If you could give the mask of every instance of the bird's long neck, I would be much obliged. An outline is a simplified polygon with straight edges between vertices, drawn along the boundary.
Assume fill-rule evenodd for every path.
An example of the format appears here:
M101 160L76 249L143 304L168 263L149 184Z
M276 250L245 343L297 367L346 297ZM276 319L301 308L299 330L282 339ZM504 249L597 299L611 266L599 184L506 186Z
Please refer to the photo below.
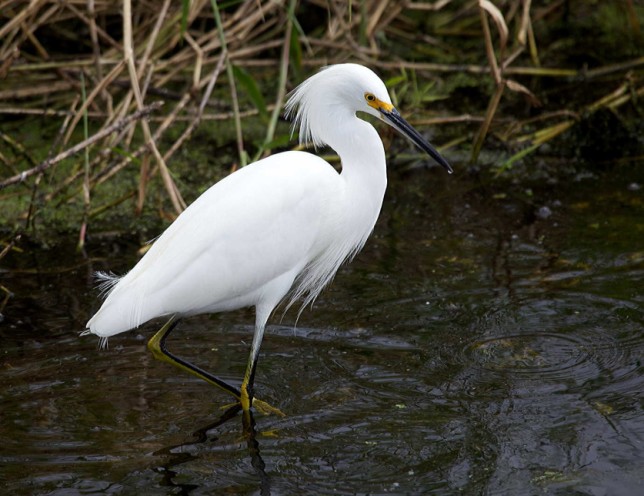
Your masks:
M348 239L352 239L351 244L358 249L362 246L373 229L381 209L387 183L385 153L381 139L372 125L352 114L337 119L336 125L328 129L324 140L339 154L342 165L341 177L345 185L345 203L343 207L343 217L347 220L345 225L350 232L345 233Z
M385 152L381 139L372 125L359 118L354 114L349 114L337 119L335 125L327 129L325 139L328 145L336 151L341 159L342 167L341 175L346 182L348 188L352 190L353 194L363 198L368 197L370 205L377 209L376 215L379 213L387 184Z
M314 300L321 290L331 279L341 264L355 255L362 247L373 229L381 209L386 185L386 165L383 145L374 128L370 124L347 112L345 114L330 113L336 117L335 121L324 121L322 127L318 126L311 130L319 143L327 144L337 152L341 159L342 169L339 182L333 184L339 186L328 199L329 203L325 207L330 215L325 216L319 231L323 233L320 243L316 245L317 252L313 255L315 262L309 265L295 292L296 296L308 293L305 304Z

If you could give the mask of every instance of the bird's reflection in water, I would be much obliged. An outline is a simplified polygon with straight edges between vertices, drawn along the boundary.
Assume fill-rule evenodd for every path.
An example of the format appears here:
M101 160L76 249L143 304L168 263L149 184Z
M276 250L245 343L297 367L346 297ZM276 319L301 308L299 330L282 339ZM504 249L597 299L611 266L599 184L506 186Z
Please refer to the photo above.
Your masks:
M163 475L163 483L167 486L181 489L177 494L186 495L200 487L197 485L186 483L177 483L173 480L178 474L173 469L179 465L198 459L198 455L191 453L190 446L208 442L208 432L237 417L242 408L239 404L227 409L217 420L200 428L193 432L194 440L160 449L153 455L168 456L167 462L157 468L157 472ZM243 434L246 441L252 465L258 477L260 495L267 496L271 494L269 477L265 470L266 465L260 454L259 445L257 438L255 419L251 411L244 411L242 415L242 422Z
M255 420L251 410L242 411L243 426L244 432L247 442L248 449L251 460L251 464L255 470L260 482L260 492L261 496L270 496L270 480L265 470L266 465L260 454L259 443L256 438Z

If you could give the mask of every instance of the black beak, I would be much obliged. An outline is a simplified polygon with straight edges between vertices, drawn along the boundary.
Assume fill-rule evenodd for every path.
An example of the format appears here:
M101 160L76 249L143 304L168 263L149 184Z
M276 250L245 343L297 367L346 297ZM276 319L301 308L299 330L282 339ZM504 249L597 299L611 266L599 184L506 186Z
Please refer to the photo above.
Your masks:
M424 151L433 158L436 162L442 166L451 174L453 170L449 163L438 152L435 148L412 127L400 114L395 108L387 110L381 108L379 109L384 121L386 122L399 132L410 139L417 147Z

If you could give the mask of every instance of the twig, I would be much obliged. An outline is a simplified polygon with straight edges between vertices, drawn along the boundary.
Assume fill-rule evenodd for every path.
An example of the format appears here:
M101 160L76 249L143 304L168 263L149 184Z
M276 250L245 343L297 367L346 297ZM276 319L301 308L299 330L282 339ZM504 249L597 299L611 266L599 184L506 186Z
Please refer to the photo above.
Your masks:
M231 97L233 105L234 120L235 124L238 153L241 166L245 165L246 161L241 125L241 121L234 75L232 67L232 63L228 55L226 58L226 65L227 75L231 93ZM213 12L222 49L227 51L226 37L218 5L216 0L211 0L211 5Z
M152 50L154 47L164 20L166 17L168 9L170 4L170 0L165 0L158 16L152 32L148 39L146 41L146 47L143 55L139 63L138 72L142 73L147 63L150 58Z
M280 66L279 81L278 92L274 109L271 115L264 142L264 149L273 140L278 120L286 93L286 86L289 63L290 47L293 24L295 17L295 8L296 4L295 0L290 0L287 15L287 19L282 50ZM263 153L267 153L266 148Z
M25 220L25 230L31 225L35 230L36 200L40 182L45 172L41 171L37 176L33 182L31 196L29 206ZM51 158L56 149L58 148L64 136L65 131L75 113L76 106L80 100L80 96L77 96L72 103L69 113L65 118L54 141L51 146L47 155L47 159Z
M495 92L489 102L484 121L479 129L474 141L472 152L470 160L472 163L476 162L482 146L501 98L505 88L504 81L499 84L497 84Z
M35 167L24 171L0 182L0 190L14 184L22 182L33 175L48 169L57 163L69 157L74 155L85 148L95 143L110 134L121 130L127 126L132 122L143 118L160 108L164 103L160 101L157 101L122 119L102 130L88 139L83 141L52 158L42 162Z
M87 231L87 225L90 206L90 186L89 175L90 171L89 156L89 149L85 147L84 154L84 178L82 186L83 198L83 213L77 248L78 251L82 251L85 245L85 239ZM89 131L87 111L86 109L83 114L83 131L85 139L87 139ZM85 100L86 96L85 82L84 77L81 77L82 98Z
M132 23L131 0L124 0L123 4L124 48L124 56L128 69L137 107L141 110L144 106L142 96L139 85L138 77L134 61L134 55L132 43ZM165 187L176 212L180 213L185 209L186 205L179 192L160 153L150 130L148 122L144 120L141 123L146 141L149 145L157 161ZM141 211L147 180L147 167L143 166L141 172L139 194L139 198L137 204L137 209ZM143 165L147 162L144 160Z
M93 102L94 98L110 84L118 75L124 67L124 61L120 61L96 87L92 90L72 121L68 129L64 139L64 144L68 143L76 126L84 114L85 111L89 105Z
M87 8L89 15L90 38L92 43L92 49L94 58L96 75L99 80L102 79L102 67L100 63L100 55L101 51L98 39L96 20L95 4L95 0L87 0Z
M490 100L486 111L485 118L474 140L470 160L471 163L476 162L486 136L506 85L502 70L499 66L494 49L488 19L488 15L496 15L495 21L498 27L500 24L504 25L504 21L498 9L492 4L486 0L479 0L479 10L481 22L483 30L486 51L491 72L496 84L495 92ZM506 43L502 41L502 46Z
M226 51L222 51L219 61L215 69L212 73L209 79L208 85L205 91L200 105L197 114L191 123L165 154L163 159L168 160L191 134L200 122L205 108L212 92L217 79L223 67L227 55Z
M37 0L30 3L28 7L21 11L16 15L0 29L0 39L3 39L8 32L16 28L33 12L37 11L40 6L40 4L44 3L44 0Z

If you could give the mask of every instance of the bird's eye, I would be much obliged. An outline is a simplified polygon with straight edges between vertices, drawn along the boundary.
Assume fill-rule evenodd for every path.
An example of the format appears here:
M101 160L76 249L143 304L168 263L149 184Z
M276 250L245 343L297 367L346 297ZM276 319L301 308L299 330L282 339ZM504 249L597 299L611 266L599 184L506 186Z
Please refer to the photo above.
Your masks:
M365 99L369 102L375 102L376 100L376 96L370 93L365 93Z

